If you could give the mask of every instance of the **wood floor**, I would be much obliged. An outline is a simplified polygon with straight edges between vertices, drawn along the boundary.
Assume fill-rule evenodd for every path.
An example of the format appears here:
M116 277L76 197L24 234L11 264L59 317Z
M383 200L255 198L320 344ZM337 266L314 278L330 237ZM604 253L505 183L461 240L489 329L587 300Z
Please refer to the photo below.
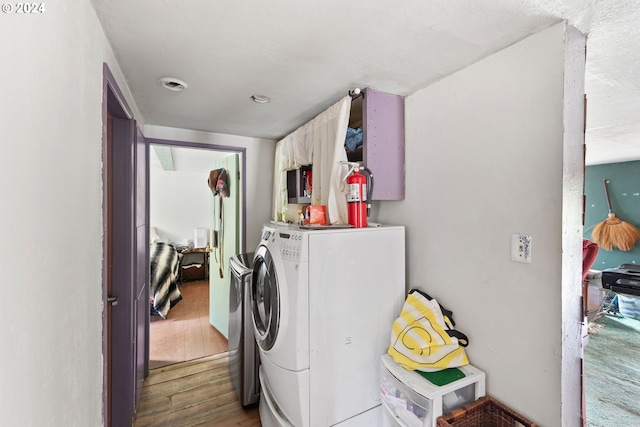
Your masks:
M209 284L208 280L184 282L180 289L183 299L170 310L166 320L154 315L150 324L150 358L149 367L152 369L170 364L191 360L222 353L228 351L228 343L226 338L215 328L209 322Z
M137 414L134 423L134 427L157 427L236 426L261 427L257 405L243 409L239 403L228 372L227 339L209 323L209 281L191 281L179 286L183 299L169 311L167 319L152 316L150 327L150 374L144 382Z
M253 427L261 427L257 404L244 410L240 405L232 384L228 371L228 360L227 353L167 366L151 370L149 376L144 383L137 414L134 423L134 427L190 427L205 426L228 427L234 426Z

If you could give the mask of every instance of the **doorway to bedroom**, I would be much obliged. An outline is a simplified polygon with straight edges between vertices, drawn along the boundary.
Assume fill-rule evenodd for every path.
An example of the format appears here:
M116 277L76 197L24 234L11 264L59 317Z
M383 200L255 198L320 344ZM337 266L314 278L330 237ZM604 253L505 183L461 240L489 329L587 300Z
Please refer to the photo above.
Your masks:
M151 312L149 334L149 368L152 369L227 352L228 347L226 324L224 319L228 319L228 294L226 305L222 294L227 279L225 259L237 253L242 232L242 224L240 170L242 152L174 141L149 140L149 181L150 269L152 273L175 272L173 282L166 282L163 278L150 285ZM222 200L209 186L210 171L221 169L229 172L229 194ZM160 253L159 249L169 249L173 255L167 264L165 258L157 258L153 254ZM168 303L156 306L153 301L166 298Z

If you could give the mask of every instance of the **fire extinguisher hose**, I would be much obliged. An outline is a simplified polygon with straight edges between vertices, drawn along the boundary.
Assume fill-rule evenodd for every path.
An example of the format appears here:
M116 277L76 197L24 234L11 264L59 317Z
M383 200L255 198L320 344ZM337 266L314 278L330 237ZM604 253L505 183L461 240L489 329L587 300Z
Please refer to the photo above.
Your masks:
M366 171L369 177L369 184L367 187L367 211L366 213L368 218L370 216L371 208L371 200L374 182L373 174L369 168L365 167L364 166L363 170Z

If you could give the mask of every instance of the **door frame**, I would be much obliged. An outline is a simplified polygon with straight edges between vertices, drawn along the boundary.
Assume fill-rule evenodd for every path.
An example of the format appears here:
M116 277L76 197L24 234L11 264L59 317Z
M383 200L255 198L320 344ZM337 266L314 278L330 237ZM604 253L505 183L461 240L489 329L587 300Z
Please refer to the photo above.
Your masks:
M244 147L176 140L153 138L145 138L148 156L151 152L151 145L155 145L182 148L188 148L215 151L228 152L230 155L235 154L240 154L241 160L238 180L241 188L241 201L242 207L239 212L240 218L240 226L237 228L241 235L239 246L239 253L246 253L246 212L247 199L246 176L246 153L247 149ZM146 218L150 218L150 202L149 204L150 191L147 191L145 207L145 211ZM150 342L150 332L145 336L147 352L146 358L148 363ZM147 168L146 177L149 189L151 187L150 168ZM207 185L204 181L202 185ZM148 221L147 229L150 225ZM149 259L146 263L149 264Z
M242 147L225 145L214 144L185 141L150 138L145 138L147 146L152 145L173 146L183 148L187 148L202 149L212 151L218 151L229 152L229 154L241 154L241 164L240 183L242 190L242 195L241 199L242 207L240 214L241 218L241 223L240 230L242 235L240 241L240 253L246 253L246 199L247 195L246 182L246 147ZM149 204L147 199L147 217L148 217ZM147 171L147 179L149 179L148 175L150 171Z

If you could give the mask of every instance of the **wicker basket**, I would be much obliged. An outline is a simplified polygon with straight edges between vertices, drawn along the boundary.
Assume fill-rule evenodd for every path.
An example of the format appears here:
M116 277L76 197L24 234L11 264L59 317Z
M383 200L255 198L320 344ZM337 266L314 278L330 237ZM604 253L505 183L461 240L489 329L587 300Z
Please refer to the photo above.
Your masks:
M485 396L477 400L440 417L437 420L437 427L538 427L538 425L527 419L506 406L491 396Z

